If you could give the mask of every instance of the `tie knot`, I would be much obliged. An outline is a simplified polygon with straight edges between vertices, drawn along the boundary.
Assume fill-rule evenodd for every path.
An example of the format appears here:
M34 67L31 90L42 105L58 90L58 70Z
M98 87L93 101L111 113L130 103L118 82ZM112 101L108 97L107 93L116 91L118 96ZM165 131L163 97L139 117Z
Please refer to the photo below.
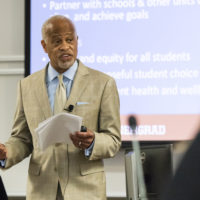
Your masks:
M59 74L58 77L59 83L63 83L63 74Z

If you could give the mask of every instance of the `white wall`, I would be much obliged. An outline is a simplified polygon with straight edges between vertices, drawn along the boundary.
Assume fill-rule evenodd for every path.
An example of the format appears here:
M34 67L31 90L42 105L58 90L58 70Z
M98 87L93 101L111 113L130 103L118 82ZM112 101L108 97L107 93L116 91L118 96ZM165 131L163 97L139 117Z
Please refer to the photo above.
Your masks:
M4 142L8 139L12 125L12 121L14 113L15 108L16 96L16 88L18 80L22 78L24 73L24 0L0 0L0 24L1 28L0 35L0 92L1 99L0 97L0 141ZM1 171L1 174L5 183L6 188L9 194L24 194L25 188L25 183L27 167L27 162L24 162L14 168L9 170L6 173Z

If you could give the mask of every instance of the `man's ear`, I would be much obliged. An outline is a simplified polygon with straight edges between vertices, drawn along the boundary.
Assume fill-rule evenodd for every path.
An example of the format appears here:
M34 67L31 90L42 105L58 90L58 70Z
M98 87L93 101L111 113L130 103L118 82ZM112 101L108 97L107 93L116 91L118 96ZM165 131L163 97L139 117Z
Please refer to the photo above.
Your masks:
M47 53L47 46L44 40L41 40L41 44L45 52Z

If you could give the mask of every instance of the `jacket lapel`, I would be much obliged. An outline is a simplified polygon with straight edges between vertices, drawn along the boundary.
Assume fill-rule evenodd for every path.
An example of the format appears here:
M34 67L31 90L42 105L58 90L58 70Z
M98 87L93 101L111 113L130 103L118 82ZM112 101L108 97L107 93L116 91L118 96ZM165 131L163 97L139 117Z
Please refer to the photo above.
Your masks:
M77 102L79 98L85 90L88 83L88 77L89 73L87 68L78 60L79 64L76 74L71 91L70 95L67 102L66 103L65 107L68 108L69 105L75 105Z
M41 70L41 71L38 75L35 82L35 94L39 103L39 105L42 110L44 114L45 118L48 118L52 116L53 115L51 109L48 97L47 89L46 84L45 77L46 79L46 72L48 65L44 68L46 69Z

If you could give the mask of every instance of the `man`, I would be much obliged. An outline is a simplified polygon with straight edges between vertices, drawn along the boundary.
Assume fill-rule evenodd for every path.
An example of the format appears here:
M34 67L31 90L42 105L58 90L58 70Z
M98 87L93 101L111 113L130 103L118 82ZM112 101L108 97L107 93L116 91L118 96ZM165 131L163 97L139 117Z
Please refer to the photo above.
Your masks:
M117 89L114 80L110 77L102 73L84 66L77 58L77 47L78 39L74 25L69 19L59 15L52 17L45 22L42 28L42 33L43 39L41 43L50 60L45 69L35 73L20 81L18 90L17 107L11 136L7 143L0 146L0 159L5 160L4 169L8 168L16 164L31 154L28 176L27 193L27 200L53 200L57 199L72 200L101 200L106 199L104 166L102 159L112 157L116 154L120 147L121 141L120 132L119 101ZM77 132L71 134L72 145L58 143L49 147L44 151L39 150L37 135L35 131L39 123L59 112L68 112L83 117L83 125L87 128L86 132ZM63 95L66 98L61 110L58 109L63 102ZM63 94L63 88L67 92Z

